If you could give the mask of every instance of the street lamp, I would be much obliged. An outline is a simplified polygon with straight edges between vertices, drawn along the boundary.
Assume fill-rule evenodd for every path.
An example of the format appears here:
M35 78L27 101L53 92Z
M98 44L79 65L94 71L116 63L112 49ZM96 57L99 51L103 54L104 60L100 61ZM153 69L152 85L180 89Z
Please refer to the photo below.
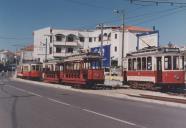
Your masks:
M122 18L122 50L121 63L122 73L121 73L123 76L123 72L124 66L123 65L124 51L124 35L125 21L124 23L125 17L125 11L123 10L119 10L115 9L113 12L120 15ZM122 82L123 84L124 79Z

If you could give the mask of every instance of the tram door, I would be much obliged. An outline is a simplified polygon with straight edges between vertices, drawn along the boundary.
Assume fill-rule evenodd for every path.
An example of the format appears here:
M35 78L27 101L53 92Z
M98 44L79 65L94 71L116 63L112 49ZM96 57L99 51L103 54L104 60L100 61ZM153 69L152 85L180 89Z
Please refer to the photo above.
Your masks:
M161 57L157 57L156 59L157 69L157 76L156 77L157 81L156 79L157 83L163 82L162 81L162 63L161 59L163 59Z

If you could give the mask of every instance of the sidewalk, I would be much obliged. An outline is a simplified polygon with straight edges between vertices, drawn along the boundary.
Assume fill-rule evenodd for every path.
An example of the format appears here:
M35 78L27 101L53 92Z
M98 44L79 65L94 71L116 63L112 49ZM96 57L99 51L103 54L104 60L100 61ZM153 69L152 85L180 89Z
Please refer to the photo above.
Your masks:
M84 93L93 94L104 96L112 97L115 98L126 99L136 101L141 101L143 102L154 103L169 106L184 108L186 108L186 104L184 102L186 102L186 97L176 96L171 95L159 92L148 91L144 90L129 89L123 89L105 90L94 90L80 89L76 89L72 88L69 86L62 85L58 84L54 84L39 82L27 80L25 80L17 78L12 78L12 80L29 83L36 84L42 86L56 88L68 90ZM184 101L183 104L182 102L178 103L174 102L160 100L149 98L145 98L145 96L152 96L158 98L156 97L165 98L174 99Z

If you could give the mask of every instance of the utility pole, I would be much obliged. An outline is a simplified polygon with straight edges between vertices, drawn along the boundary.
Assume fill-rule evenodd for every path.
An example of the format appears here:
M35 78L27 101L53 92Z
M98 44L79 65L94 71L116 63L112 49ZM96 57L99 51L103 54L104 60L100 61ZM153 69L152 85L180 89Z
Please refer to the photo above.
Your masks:
M104 24L103 23L99 25L101 25L101 46L100 48L101 52L100 50L101 54L101 66L103 66L103 26Z
M125 41L124 43L125 37L125 33L124 35L125 29L125 11L123 10L114 10L114 13L121 15L122 19L122 49L121 54L122 52L121 59L121 71L123 73L121 73L123 77L124 73L123 75L124 69L123 61L124 57L124 52L125 44L124 46ZM124 83L124 80L122 80L122 83Z
M47 38L46 37L45 48L45 62L47 62L47 44L48 46L47 42Z

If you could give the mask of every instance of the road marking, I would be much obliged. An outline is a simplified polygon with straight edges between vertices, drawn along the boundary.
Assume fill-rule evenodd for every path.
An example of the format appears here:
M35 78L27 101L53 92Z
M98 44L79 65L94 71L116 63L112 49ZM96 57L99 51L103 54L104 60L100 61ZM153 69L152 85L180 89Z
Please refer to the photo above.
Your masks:
M104 117L110 119L114 120L115 121L130 125L135 126L139 126L137 124L127 121L119 119L119 118L114 117L100 113L87 109L81 109L81 108L67 103L63 102L50 98L45 98L48 99L50 101L64 105L73 107L78 108L79 108L84 111L89 113ZM14 88L20 91L28 93L39 97L45 97L43 96L42 96L33 92L32 92L19 88L16 87L11 85L12 86L7 85L6 86ZM140 128L144 128L142 127L140 126Z
M96 112L91 110L85 109L83 109L84 111L97 115L111 119L116 121L124 123L129 125L136 126L136 124L123 120L110 116Z
M4 85L10 87L11 87L23 92L34 95L40 97L44 97L40 95L26 90L24 89L18 88L14 86Z
M26 91L31 94L39 97L44 97L40 95L29 91Z
M49 100L53 102L55 102L63 105L70 106L70 104L56 100L51 98L46 98Z

